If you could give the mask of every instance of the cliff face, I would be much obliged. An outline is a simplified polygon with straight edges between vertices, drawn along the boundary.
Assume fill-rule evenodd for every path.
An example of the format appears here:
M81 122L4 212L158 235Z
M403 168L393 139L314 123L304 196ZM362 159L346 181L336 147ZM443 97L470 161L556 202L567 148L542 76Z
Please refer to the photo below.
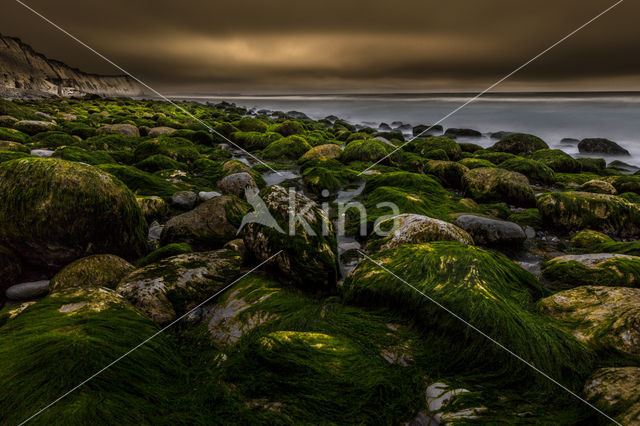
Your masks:
M128 76L109 76L86 73L68 66L62 62L50 59L36 51L30 46L15 38L0 35L0 97L11 98L37 97L57 95L62 96L80 96L86 94L95 94L103 96L143 96L145 92L142 86Z

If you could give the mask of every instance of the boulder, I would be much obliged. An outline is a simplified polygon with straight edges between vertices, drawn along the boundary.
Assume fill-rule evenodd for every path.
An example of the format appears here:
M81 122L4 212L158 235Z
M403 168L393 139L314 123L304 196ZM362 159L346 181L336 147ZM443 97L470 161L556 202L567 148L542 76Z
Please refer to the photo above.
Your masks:
M338 271L337 244L333 226L324 211L314 202L305 196L292 190L290 191L278 185L274 185L261 190L253 204L256 210L243 218L242 236L249 253L259 261L264 261L280 251L265 267L271 270L275 269L287 280L302 288L325 291L333 289L337 283Z
M119 257L106 254L108 255L95 255L80 259L68 265L60 271L51 279L50 286L51 291L58 291L73 287L92 288L104 288L115 289L122 278L130 273L135 269L130 263Z
M578 145L579 153L594 153L610 155L619 155L630 156L629 151L623 148L615 142L604 138L589 138L581 140Z
M149 137L155 138L164 135L172 133L176 131L176 129L169 127L163 126L159 126L161 127L156 127L149 129L148 134Z
M266 159L270 159L282 161L283 160L296 160L312 148L310 144L302 137L295 135L282 138L270 143L262 152L262 156Z
M6 141L0 140L0 151L10 151L26 153L30 153L30 149L26 146L18 142L10 141Z
M356 140L349 143L341 153L340 160L345 163L356 161L369 162L376 162L385 158L392 150L386 143L373 139L366 139L364 140Z
M556 320L559 325L570 332L580 341L609 353L614 351L640 360L640 289L621 287L582 286L562 291L539 301L539 307L544 314Z
M442 161L432 160L427 162L426 166L424 168L424 172L436 176L443 186L458 189L462 189L462 178L465 173L469 171L469 168L459 163L448 161Z
M617 190L615 188L611 183L596 179L588 181L581 185L579 189L580 191L587 192L604 194L615 195L617 194Z
M577 233L571 238L570 242L572 246L577 248L584 249L590 249L600 244L605 243L613 242L614 240L605 234L587 229L585 229Z
M431 158L432 157L428 154L434 151L441 150L446 153L446 160L457 161L461 158L461 153L462 151L460 145L455 141L447 137L432 137L434 136L421 139L416 139L407 144L405 148L408 151L413 152L422 156Z
M13 285L6 290L5 294L8 299L18 301L35 299L44 296L49 292L50 282L49 280L44 280L40 281L22 283Z
M128 137L140 137L140 133L138 128L134 125L130 124L108 124L110 125L105 125L99 128L96 133L99 134L103 134L112 132L116 132Z
M446 137L450 137L454 138L461 137L469 137L478 138L483 135L478 131L473 129L459 128L448 128L443 135Z
M542 149L547 149L550 147L541 139L533 135L520 133L515 133L513 134L509 134L503 137L489 149L492 151L504 152L519 155L517 154L530 153Z
M325 157L333 159L339 158L342 152L341 146L334 144L324 144L312 148L299 158L298 162L301 163L321 157Z
M523 229L515 223L507 221L492 219L480 216L464 214L458 217L455 222L458 227L466 231L472 237L476 244L488 246L520 246L527 238Z
M568 288L582 285L613 286L640 287L640 257L621 254L603 253L596 254L566 255L554 258L547 262L542 269L543 275L556 288Z
M499 164L498 168L520 173L524 175L533 183L543 185L553 185L556 181L556 177L554 171L543 163L535 160L520 158L513 158Z
M243 218L249 211L251 206L233 195L225 195L213 198L201 204L196 208L188 212L172 218L167 222L162 232L161 241L163 245L174 243L187 243L195 248L210 249L220 248L228 241L235 237Z
M462 229L450 223L422 215L414 214L402 214L380 222L370 235L367 244L367 250L373 252L398 247L402 245L425 243L435 241L457 241L464 244L473 244L474 241L470 235Z
M590 229L602 232L611 236L617 236L624 238L640 235L640 207L618 196L602 194L597 194L582 192L557 192L541 195L537 201L537 205L543 219L546 223L563 232L568 232L586 229Z
M159 324L168 323L214 294L226 285L239 273L243 258L238 253L228 250L218 250L216 251L184 254L168 258L134 271L122 279L117 288L117 292L128 300L149 318Z
M21 120L14 124L13 127L14 129L26 134L30 135L34 135L38 133L47 131L55 129L56 124L52 122L43 121L27 120Z
M0 240L27 262L57 270L76 259L92 254L111 253L132 260L141 256L147 249L147 226L134 196L122 183L109 174L90 166L54 159L24 158L0 164Z
M466 196L470 197L477 201L484 202L504 202L522 207L530 207L535 206L535 198L534 193L530 186L527 177L519 173L497 168L477 168L469 171L462 177L462 184Z
M544 164L556 172L561 173L579 173L582 168L580 162L579 162L568 154L561 150L557 149L541 149L528 155L529 158L540 162Z
M178 191L171 196L171 204L176 207L183 210L192 210L195 206L198 200L198 196L195 192L191 191Z
M587 400L601 408L608 414L614 416L617 421L621 424L632 426L636 426L640 425L640 394L637 389L640 389L640 367L610 367L598 369L589 379L584 386L583 393Z
M146 196L142 197L136 197L136 200L141 210L142 214L148 223L154 220L162 220L168 216L170 212L168 204L161 198L157 196Z
M219 190L224 194L233 195L244 200L246 190L256 190L257 192L258 187L251 175L245 172L242 172L229 175L220 180L217 184Z
M203 202L211 199L218 196L222 195L222 194L216 191L202 191L198 193L199 200Z

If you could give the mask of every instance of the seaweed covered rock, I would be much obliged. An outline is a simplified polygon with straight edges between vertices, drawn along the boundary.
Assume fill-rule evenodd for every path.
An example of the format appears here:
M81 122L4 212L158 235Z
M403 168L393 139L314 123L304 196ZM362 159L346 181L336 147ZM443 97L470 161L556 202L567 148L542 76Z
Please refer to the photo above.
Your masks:
M510 373L504 380L521 380L524 376L539 381L540 386L552 386L544 379L539 377L528 368L481 335L467 327L431 301L435 300L497 340L508 343L510 349L554 377L574 384L589 370L591 357L586 349L570 335L554 327L551 322L534 310L534 301L543 294L536 277L499 254L454 242L436 242L427 244L407 245L381 252L362 262L345 280L343 291L347 300L370 306L379 306L396 310L400 314L413 320L424 329L425 336L447 359L447 365L441 374L463 371L468 374L473 371Z
M174 160L183 163L190 163L198 159L200 155L193 142L183 138L175 137L169 135L147 140L136 145L134 152L136 161L140 162L147 158L157 154L161 154Z
M92 165L107 164L114 164L115 160L111 157L109 153L105 151L88 151L76 146L67 146L56 149L52 156L54 158L58 158L70 161L79 162Z
M585 192L598 193L603 194L616 195L617 191L613 185L605 181L601 180L594 179L586 182L580 186L579 190Z
M176 131L176 129L170 127L164 126L158 126L160 127L156 127L149 129L148 134L149 137L154 138L164 135L170 134ZM132 135L128 135L126 136L130 136ZM130 132L133 133L135 132Z
M459 164L463 165L469 169L472 169L484 167L493 167L497 166L493 163L487 160L476 158L464 158L458 162Z
M578 339L609 355L612 351L640 359L640 289L620 287L582 286L562 291L539 301L540 310L546 315L557 320L559 325L569 331Z
M402 245L411 244L424 243L436 241L457 241L464 244L473 244L473 240L469 234L462 229L450 223L440 220L421 215L413 214L402 214L379 222L367 242L367 250L373 252L398 247Z
M232 134L233 140L243 148L250 151L263 149L273 142L282 138L283 137L279 133L271 132L262 133L260 132L236 132Z
M219 190L224 194L234 195L242 199L245 197L245 191L250 190L257 190L258 187L253 178L248 172L241 172L228 175L220 180L217 184Z
M119 133L125 136L130 137L140 137L140 133L138 128L134 125L130 124L108 124L110 125L105 125L96 130L96 134L102 134L114 132Z
M52 122L32 120L21 120L14 124L13 128L19 131L29 135L34 135L41 132L49 131L55 129L56 125Z
M0 246L0 294L3 293L5 289L17 283L22 271L20 260L18 258L12 251L5 247Z
M250 206L240 199L232 195L225 195L213 198L201 204L193 210L172 218L168 221L163 229L161 239L163 245L174 243L187 243L196 248L211 249L220 248L228 241L234 238L236 234L244 216L249 212Z
M104 288L115 289L122 278L132 272L135 268L129 263L123 259L113 255L106 254L89 256L75 261L65 267L52 278L49 286L51 291L59 291L74 287L89 288Z
M292 160L296 160L311 149L311 145L302 137L293 135L295 136L290 136L279 139L271 143L263 150L262 155L265 159L269 159L280 160L285 159Z
M0 356L3 361L0 371L0 385L6 397L0 398L0 423L17 425L60 396L62 392L71 389L157 331L157 326L136 311L128 302L111 291L104 289L70 289L62 292L52 294L36 303L31 302L6 308L0 313ZM106 370L98 377L84 384L81 392L73 392L38 415L37 421L48 424L65 423L69 424L161 422L168 416L176 381L182 377L180 361L171 350L171 343L161 334L120 361L117 368Z
M583 392L587 400L594 404L616 419L620 424L636 426L640 424L640 395L637 391L640 387L640 367L610 367L597 370L589 379L585 384Z
M563 151L558 149L542 149L529 154L529 158L543 163L556 172L561 173L579 173L581 170L581 166L579 162Z
M537 201L537 205L544 221L559 230L567 232L585 229L590 229L602 232L612 236L629 237L640 235L640 207L617 196L602 194L597 194L581 192L557 192L541 195Z
M30 136L18 130L12 128L8 128L0 127L0 140L7 141L12 141L20 143L26 143Z
M130 259L137 259L147 250L147 226L134 196L122 183L110 175L90 166L54 159L24 158L0 164L0 239L28 262L58 269L72 261L90 254L111 253Z
M640 257L621 254L597 253L598 254L567 255L554 258L545 264L542 271L544 276L556 288L566 288L583 285L640 287Z
M167 199L184 187L185 185L175 184L166 180L159 176L140 170L135 167L117 164L102 164L97 167L110 174L122 182L133 192L138 196L159 196Z
M157 263L164 259L175 256L183 254L193 253L193 249L189 244L183 243L172 243L161 247L155 250L144 257L137 262L137 267L143 267L155 263Z
M455 224L462 229L471 235L476 244L490 246L520 246L527 238L525 233L521 227L515 223L507 221L492 219L475 215L461 215L456 219Z
M556 177L554 171L541 162L534 160L522 158L514 158L499 164L498 167L502 169L520 173L526 176L532 183L544 185L553 185L556 181Z
M30 149L26 146L20 143L12 141L6 141L0 140L0 151L10 151L28 153L30 152Z
M301 122L295 121L290 121L290 120L279 124L274 127L273 131L278 133L284 136L289 136L303 134L305 131L304 127Z
M341 163L334 159L330 159L326 157L321 157L314 160L308 160L302 166L302 176L304 181L312 192L318 194L322 194L325 189L331 193L335 192L345 185L358 179L357 172L351 169L346 167Z
M462 187L462 178L465 173L469 171L467 167L458 163L450 161L438 161L432 160L427 163L423 172L436 176L443 186L452 188L461 189Z
M489 149L493 151L515 154L529 153L543 149L547 149L550 147L540 138L534 135L519 133L515 133L506 136L502 138Z
M185 163L182 163L175 160L162 154L156 154L151 156L150 156L139 162L135 164L135 167L139 169L147 172L152 173L162 170L187 170L187 167Z
M578 145L579 153L594 153L612 155L620 155L629 156L631 155L628 150L625 149L615 142L607 139L601 138L588 138L582 140Z
M497 168L477 168L469 171L462 177L462 184L465 191L465 195L470 197L477 201L484 202L497 202L501 201L518 206L525 207L530 207L535 206L535 197L533 191L530 187L527 177L519 173Z
M279 252L265 267L276 270L289 281L302 288L325 291L335 287L338 276L337 245L333 227L324 211L314 202L305 196L292 190L288 190L278 185L273 185L260 191L257 198L250 202L256 210L248 214L243 221L242 236L249 253L262 262Z
M257 118L253 117L244 117L233 124L240 130L247 132L258 132L262 133L266 132L267 128L267 124L261 120Z
M572 246L577 248L584 249L590 249L600 244L609 242L613 242L614 240L608 236L600 232L588 229L584 229L575 234L571 239L570 242Z
M206 299L231 281L239 273L242 262L242 257L234 251L224 249L215 251L184 254L164 259L157 263L136 270L124 277L117 287L117 292L128 300L149 318L155 322L161 324L168 323Z
M343 150L340 158L342 162L347 163L355 161L370 162L376 162L385 158L391 151L390 146L376 139L366 139L364 140L358 140L350 142Z
M331 159L336 159L340 157L342 150L340 146L330 143L332 144L326 144L313 147L311 150L307 151L304 155L299 158L298 162L303 163L306 161L316 159L320 157L325 157Z
M429 157L429 153L436 150L443 150L446 154L449 161L458 161L461 157L461 149L459 144L455 141L447 137L437 137L433 136L423 139L416 139L406 145L405 150L416 153L422 156Z
M161 220L165 218L169 215L169 207L167 203L161 198L157 196L143 196L141 197L136 197L136 200L141 210L143 217L147 220L148 224L154 220Z

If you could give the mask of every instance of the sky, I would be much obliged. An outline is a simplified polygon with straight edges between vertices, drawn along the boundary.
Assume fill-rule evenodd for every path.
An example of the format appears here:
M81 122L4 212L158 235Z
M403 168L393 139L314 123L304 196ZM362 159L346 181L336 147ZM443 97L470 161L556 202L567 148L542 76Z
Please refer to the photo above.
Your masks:
M141 80L165 94L235 94L433 92L473 92L482 90L527 61L613 4L616 0L398 0L392 1L366 0L270 0L195 1L135 0L84 1L61 0L21 0ZM640 32L637 22L640 11L640 1L626 0L617 7L497 87L495 91L587 91L640 90ZM20 38L40 52L86 71L108 74L121 74L118 70L13 0L4 0L0 23L0 33Z

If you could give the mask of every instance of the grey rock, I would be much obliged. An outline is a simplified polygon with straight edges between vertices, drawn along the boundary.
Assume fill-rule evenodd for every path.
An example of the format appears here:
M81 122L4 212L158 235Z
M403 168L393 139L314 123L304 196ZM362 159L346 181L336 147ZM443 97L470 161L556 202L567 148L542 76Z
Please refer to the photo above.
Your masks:
M172 133L176 131L176 129L170 127L162 126L160 127L155 127L150 129L148 133L148 136L155 138L163 135Z
M198 194L199 199L204 202L209 200L215 197L223 195L219 192L213 191L208 192L202 191Z
M498 220L472 215L462 215L456 219L455 224L469 233L473 238L476 244L491 246L517 246L522 244L527 238L523 229L518 225L512 222Z
M615 142L607 139L601 138L587 138L589 139L584 139L578 144L578 148L580 153L596 153L614 155L621 155L630 156L630 153Z
M164 226L160 225L157 221L155 221L149 226L149 230L148 237L149 241L159 241L163 230Z
M198 199L198 195L191 191L180 191L172 195L171 200L171 204L182 209L186 210L190 210L194 208L196 203Z
M223 194L229 194L234 195L240 198L245 198L245 189L258 189L257 185L249 173L245 172L230 174L218 182L218 187Z
M51 150L43 149L36 149L30 151L30 154L34 156L39 157L47 158L52 156L55 151Z
M5 294L8 299L15 300L29 300L44 296L49 292L49 288L50 280L44 280L42 281L30 282L17 284L12 286L7 289Z

